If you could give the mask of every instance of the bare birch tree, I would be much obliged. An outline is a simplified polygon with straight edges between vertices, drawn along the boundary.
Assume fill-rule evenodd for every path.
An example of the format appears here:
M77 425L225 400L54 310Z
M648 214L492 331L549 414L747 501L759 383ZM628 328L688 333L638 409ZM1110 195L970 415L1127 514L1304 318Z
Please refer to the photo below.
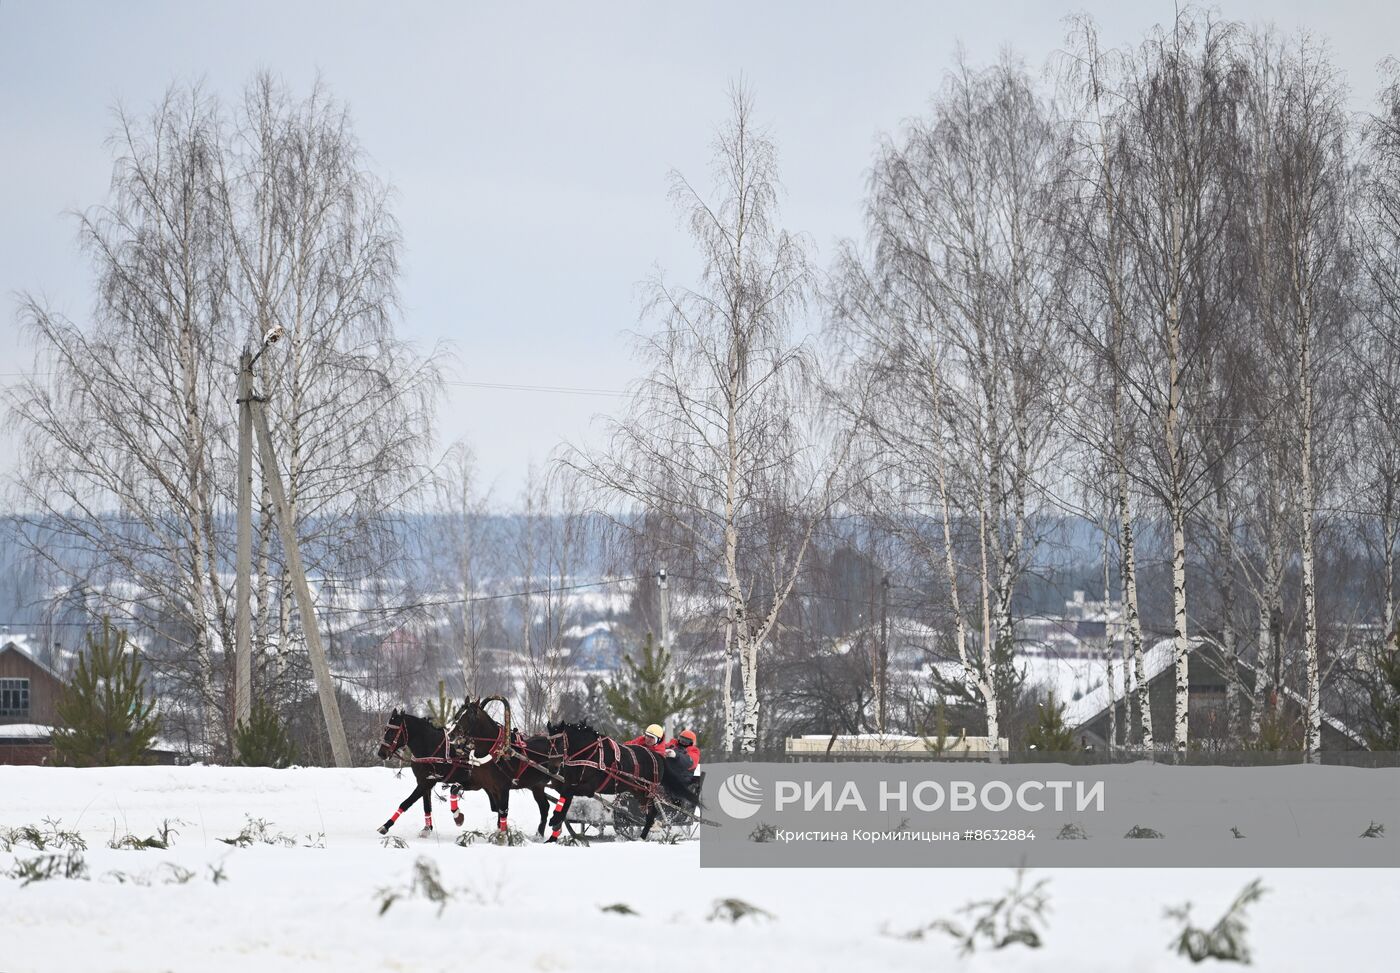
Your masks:
M1318 509L1318 394L1330 362L1335 363L1346 321L1339 285L1345 274L1347 167L1344 152L1347 133L1343 90L1318 43L1303 36L1283 60L1277 112L1272 125L1279 219L1288 328L1285 335L1292 354L1299 489L1299 510L1307 705L1304 749L1314 756L1321 748L1322 680L1319 649L1315 541Z
M647 313L659 319L658 329L637 339L647 370L622 417L607 420L609 443L602 451L571 450L564 462L605 497L619 526L635 529L643 516L663 525L677 563L689 557L709 568L726 606L726 692L732 665L738 665L740 701L726 693L726 742L747 753L757 749L761 730L760 656L795 585L819 518L832 501L835 468L821 459L829 442L809 432L812 352L792 335L812 282L804 242L780 227L777 152L773 140L756 122L751 94L737 86L730 93L730 117L715 139L713 170L716 194L707 198L679 173L672 176L672 196L701 255L702 269L697 287L677 286L660 277L651 281Z
M439 353L422 357L394 334L399 241L397 225L387 206L388 188L367 170L346 109L318 82L304 99L295 99L275 78L261 73L247 88L233 124L230 145L220 156L230 296L247 335L254 341L275 323L284 329L283 345L260 362L275 437L282 443L285 489L310 573L342 585L385 575L402 553L392 517L411 493L428 485L422 461L439 388ZM287 660L300 658L289 583L282 575L275 638L262 644L262 662L273 651L284 674ZM260 534L261 592L267 598L276 557L275 534L266 529ZM271 509L264 495L262 525L271 527ZM260 601L261 614L272 618L271 603Z
M25 298L20 314L36 350L36 376L12 392L10 418L23 446L23 465L15 480L19 508L34 512L25 522L26 542L62 574L76 575L76 562L106 613L154 632L162 642L188 651L152 654L152 669L178 686L169 703L193 714L187 725L168 720L171 731L187 730L192 747L214 743L215 651L232 643L231 613L225 610L215 518L218 499L216 454L227 441L231 409L217 364L223 357L222 335L235 329L222 299L216 159L220 136L217 107L202 90L170 91L146 119L120 110L112 142L116 156L110 200L78 217L82 241L98 280L98 300L89 323L80 327L35 297Z
M954 636L965 689L982 703L993 748L1000 746L1001 718L1021 680L1013 665L1013 598L1038 539L1037 520L1046 498L1045 469L1064 389L1058 333L1063 324L1065 273L1055 243L1053 212L1065 164L1055 122L1021 65L1010 59L982 71L959 65L934 101L931 117L911 122L899 140L885 144L876 163L867 210L874 253L870 271L848 251L837 324L852 355L856 388L851 404L867 406L856 418L887 452L887 487L878 502L897 505L894 518L917 536L926 522L941 523L941 538L910 538L941 560L954 619ZM975 611L965 612L964 580L975 576ZM979 635L976 656L969 645L970 629ZM970 544L959 545L955 534L970 534Z
M1245 514L1241 533L1240 564L1257 606L1254 690L1250 706L1249 739L1258 739L1267 706L1281 699L1284 647L1283 590L1294 503L1291 473L1296 452L1288 428L1289 403L1293 388L1288 361L1277 353L1277 337L1284 316L1277 184L1270 171L1280 65L1278 44L1268 33L1253 38L1243 53L1248 74L1241 121L1243 156L1234 207L1242 267L1239 279L1243 296L1237 322L1248 343L1235 348L1244 367L1235 377L1243 408L1241 418L1250 428L1253 438L1240 465L1240 505Z
M434 479L436 510L423 514L429 525L424 544L431 560L439 562L446 575L437 580L440 587L454 594L456 601L451 630L466 694L473 697L483 695L486 675L482 650L491 614L479 599L484 590L482 584L490 568L489 555L493 539L486 535L483 525L486 519L487 501L476 491L476 463L471 449L465 442L457 442L450 447L438 467Z
M1348 127L1340 86L1321 46L1305 35L1285 43L1269 32L1254 34L1247 48L1248 83L1242 114L1245 153L1239 192L1242 232L1239 249L1248 254L1244 283L1261 348L1251 394L1263 408L1258 433L1258 471L1272 479L1257 491L1264 504L1258 515L1265 527L1259 658L1263 663L1267 626L1275 695L1283 688L1275 612L1284 569L1283 538L1296 536L1299 550L1306 710L1303 748L1314 755L1321 746L1322 704L1316 542L1321 501L1319 478L1333 452L1319 448L1341 401L1337 395L1319 405L1319 393L1345 370L1339 356L1347 326L1344 287L1350 259L1347 237L1348 164L1345 154ZM1284 500L1291 495L1294 523L1285 529Z
M1378 95L1379 110L1366 121L1364 132L1365 177L1360 187L1358 216L1363 244L1361 250L1366 292L1360 303L1367 324L1353 347L1351 387L1359 391L1358 414L1351 430L1357 463L1354 467L1360 504L1361 536L1380 561L1378 592L1384 636L1391 646L1397 644L1396 559L1400 536L1400 222L1400 68L1393 62L1386 65L1383 87Z
M520 628L520 661L523 720L530 725L542 725L546 720L559 718L561 700L572 671L565 642L567 630L575 618L575 603L566 589L578 581L577 573L589 540L589 523L583 509L576 482L566 476L544 476L531 466L524 486L514 536L509 539L508 557L520 592L515 607Z
M228 112L199 88L172 88L147 117L118 111L111 198L80 217L82 238L100 282L91 321L75 325L36 299L25 300L23 317L36 346L36 377L12 396L11 422L29 447L15 486L37 529L59 532L80 555L66 559L60 570L85 577L108 600L105 611L155 633L168 650L152 658L158 676L172 681L171 706L188 714L190 744L223 750L232 718L232 578L234 454L230 438L239 348L278 324L288 340L262 359L261 390L271 398L270 411L306 561L325 590L383 573L398 547L394 532L383 529L407 493L419 487L436 391L437 358L420 356L393 335L398 234L386 206L387 190L368 172L345 111L320 86L298 101L265 75L250 83L240 110ZM286 585L271 583L281 557L266 503L258 546L259 671L264 693L276 690L266 650L286 652L293 628Z
M1235 29L1193 11L1184 11L1166 28L1155 28L1128 63L1118 85L1119 111L1125 130L1123 229L1135 286L1144 312L1130 338L1135 407L1161 437L1147 455L1159 475L1143 478L1164 506L1170 533L1175 681L1174 743L1179 752L1188 747L1190 637L1187 592L1187 527L1190 511L1203 495L1200 485L1210 471L1191 435L1191 424L1206 418L1199 407L1203 365L1216 350L1215 339L1231 303L1230 283L1218 274L1229 214L1231 161L1236 150L1234 123L1240 77L1233 55Z
M1138 411L1130 406L1134 390L1129 372L1128 337L1144 313L1130 279L1131 266L1125 222L1125 169L1129 162L1127 120L1118 107L1112 88L1124 67L1122 54L1101 49L1096 25L1086 18L1074 20L1063 61L1065 88L1078 113L1069 129L1080 177L1069 185L1078 188L1066 228L1071 244L1081 256L1078 264L1083 280L1076 305L1082 312L1070 328L1088 354L1087 372L1097 379L1068 414L1078 417L1079 439L1110 459L1108 481L1114 485L1120 594L1124 609L1124 685L1129 724L1125 740L1132 742L1131 710L1137 706L1139 741L1146 751L1154 748L1153 724L1143 657L1143 634L1138 595L1138 549L1130 472L1136 450ZM1126 692L1130 682L1136 692Z

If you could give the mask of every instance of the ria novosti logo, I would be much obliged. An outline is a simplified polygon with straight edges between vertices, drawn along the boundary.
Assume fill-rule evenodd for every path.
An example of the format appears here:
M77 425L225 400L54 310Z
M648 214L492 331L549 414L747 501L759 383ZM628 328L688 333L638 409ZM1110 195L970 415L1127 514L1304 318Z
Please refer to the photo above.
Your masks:
M730 775L718 788L718 801L722 810L730 817L741 820L746 819L757 813L761 806L763 797L761 786L753 776L743 773L736 773Z
M915 780L889 778L859 781L849 780L778 779L772 782L774 812L939 812L1004 812L1011 809L1022 812L1060 811L1105 811L1107 782L1100 780L1044 779L1006 780ZM729 817L744 821L762 810L767 796L760 782L750 774L735 771L720 784L717 793L719 805Z

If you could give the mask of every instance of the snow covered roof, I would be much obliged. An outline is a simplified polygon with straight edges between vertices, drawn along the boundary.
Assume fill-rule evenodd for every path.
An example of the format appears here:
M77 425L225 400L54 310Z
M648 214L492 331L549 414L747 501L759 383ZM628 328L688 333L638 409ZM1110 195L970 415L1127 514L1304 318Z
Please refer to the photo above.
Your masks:
M1077 728L1092 720L1107 709L1110 703L1110 688L1105 681L1076 700L1068 700L1063 714L1066 724ZM1175 657L1173 639L1165 637L1143 652L1144 675L1149 684L1159 675L1173 665ZM1202 639L1188 639L1188 652L1194 651L1203 644ZM1115 700L1120 694L1115 690Z
M29 637L24 635L5 635L0 637L0 653L13 649L16 652L60 682L67 682L66 678L51 666L40 659L35 649L31 646Z
M943 737L941 749L936 743L937 738L894 734L865 733L861 734L809 734L785 739L785 753L804 756L849 753L869 754L878 753L893 755L931 757L938 754L949 755L964 753L985 752L990 749L988 737L960 735ZM1007 740L1002 736L1000 743L1003 750L1007 748Z
M51 737L53 732L53 727L39 724L0 724L0 739L47 739Z
M577 624L567 627L561 634L563 638L568 639L582 640L600 634L611 634L614 627L614 622L607 620L598 620L586 625Z
M1367 742L1363 736L1324 709L1321 714L1321 721L1363 748L1369 749ZM1285 685L1281 687L1282 693L1304 708L1308 706L1307 700L1298 692ZM1239 658L1238 662L1241 666L1252 671L1257 678L1270 678L1263 669Z
M1077 700L1067 702L1063 716L1067 725L1078 728L1093 720L1107 709L1110 703L1109 686L1101 684ZM1145 651L1143 656L1144 674L1149 684L1174 664L1174 639L1164 638ZM1361 746L1366 745L1363 737L1340 720L1323 710L1322 721L1339 733ZM1237 664L1259 676L1268 677L1264 671L1243 659L1237 658ZM1297 692L1285 686L1282 692L1306 707L1306 700ZM1193 652L1207 642L1203 638L1188 639L1188 652ZM1119 685L1121 690L1121 675Z
M1024 674L1027 688L1038 687L1044 691L1053 692L1058 702L1074 705L1071 701L1088 696L1103 686L1107 675L1105 660L1101 657L1085 656L1051 656L1017 653L1013 662L1015 668ZM926 663L927 670L936 670L944 680L955 683L962 681L963 669L960 661L943 659Z
M55 733L55 727L41 724L0 724L0 741L33 741L44 743L51 741ZM150 751L177 754L184 753L187 749L177 742L168 738L157 736L152 742Z

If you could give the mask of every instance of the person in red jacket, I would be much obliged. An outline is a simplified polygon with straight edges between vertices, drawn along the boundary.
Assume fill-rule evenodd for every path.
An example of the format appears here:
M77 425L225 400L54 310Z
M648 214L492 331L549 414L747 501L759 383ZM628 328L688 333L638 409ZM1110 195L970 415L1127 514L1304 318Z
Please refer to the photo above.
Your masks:
M664 737L664 730L659 724L650 724L641 736L625 741L625 745L633 745L644 746L661 755L666 756L667 746L663 743Z

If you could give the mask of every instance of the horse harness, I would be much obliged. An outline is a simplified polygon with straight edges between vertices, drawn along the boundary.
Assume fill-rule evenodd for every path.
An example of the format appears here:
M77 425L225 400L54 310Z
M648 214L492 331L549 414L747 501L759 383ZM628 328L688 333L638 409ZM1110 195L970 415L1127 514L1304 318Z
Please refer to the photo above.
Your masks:
M602 772L609 783L640 793L645 801L649 801L657 797L661 787L662 768L659 755L647 748L629 746L625 747L612 737L599 737L564 758L563 766L593 769ZM649 779L638 773L630 773L621 769L623 754L630 754L639 771L641 763L637 755L638 750L645 753L651 762L654 776Z
M504 748L504 732L491 739L493 745L484 756L478 757L475 752L475 745L479 738L464 738L471 743L464 750L456 744L453 735L453 728L444 727L442 739L429 755L403 757L400 752L407 742L408 727L406 723L386 723L385 728L395 730L394 737L387 744L391 756L411 765L422 765L440 767L446 764L450 769L441 775L444 779L464 767L470 770L490 762L500 756Z

